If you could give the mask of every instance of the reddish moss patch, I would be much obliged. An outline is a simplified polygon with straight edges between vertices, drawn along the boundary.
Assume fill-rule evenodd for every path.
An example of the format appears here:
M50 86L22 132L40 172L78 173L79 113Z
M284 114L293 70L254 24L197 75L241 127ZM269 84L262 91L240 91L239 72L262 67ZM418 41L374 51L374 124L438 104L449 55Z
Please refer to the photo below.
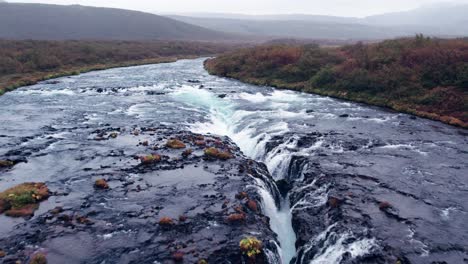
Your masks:
M182 262L184 258L184 253L179 251L175 252L172 255L172 259L176 262Z
M0 193L0 213L4 213L9 216L16 217L20 217L29 216L33 215L35 210L39 207L38 203L48 198L49 196L49 191L47 187L44 183L24 183L19 185Z
M341 203L340 199L339 199L335 197L330 197L328 200L328 205L332 208L337 208L339 207Z
M151 154L149 155L140 157L140 160L142 164L152 164L161 161L162 157L160 155L156 154Z
M197 140L193 143L198 146L205 146L206 144L207 143L203 140Z
M233 213L228 216L226 220L230 223L237 223L244 222L246 218L245 214L243 213Z
M245 198L248 198L248 194L245 192L240 192L234 196L236 197L234 198L241 200Z
M167 141L166 145L168 148L177 149L182 149L186 147L186 145L181 141L176 139L172 139Z
M40 253L36 253L31 259L29 263L30 264L47 264L47 260L44 254Z
M247 205L248 208L253 211L256 212L258 211L258 207L257 203L253 200L249 200L246 205Z
M97 189L109 189L109 186L106 180L104 179L99 179L95 181L94 187Z
M20 208L12 208L5 212L5 215L12 217L19 217L32 216L34 213L39 207L39 205L37 204L28 204L30 205L26 205Z
M182 154L183 157L187 157L191 155L193 152L193 150L192 149L188 149L186 150L182 153Z
M2 258L6 256L6 253L2 250L0 250L0 258Z
M227 160L233 158L233 156L230 152L226 151L222 151L216 148L212 147L204 150L204 153L206 157L223 160Z
M164 226L172 226L174 223L173 219L169 217L162 217L159 221L159 225Z

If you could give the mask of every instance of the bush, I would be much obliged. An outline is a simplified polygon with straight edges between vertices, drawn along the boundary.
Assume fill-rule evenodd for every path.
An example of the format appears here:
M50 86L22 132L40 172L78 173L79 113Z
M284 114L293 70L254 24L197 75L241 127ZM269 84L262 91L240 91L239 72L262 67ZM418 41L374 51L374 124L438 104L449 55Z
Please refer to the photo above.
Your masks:
M257 255L261 254L262 247L262 243L261 241L254 237L249 237L241 240L239 244L240 249L242 253L246 255L250 258L255 259Z
M336 81L336 77L335 79L334 73L331 67L326 67L322 69L310 79L310 84L312 87L321 88L325 88L330 85L333 85Z

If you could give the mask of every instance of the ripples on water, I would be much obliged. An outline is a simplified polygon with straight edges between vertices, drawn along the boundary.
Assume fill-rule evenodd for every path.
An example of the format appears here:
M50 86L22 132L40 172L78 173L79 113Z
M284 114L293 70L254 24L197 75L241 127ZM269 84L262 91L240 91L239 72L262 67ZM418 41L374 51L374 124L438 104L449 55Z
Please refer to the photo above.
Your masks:
M299 181L303 180L303 175L290 175L289 169L292 156L300 156L319 161L323 168L330 171L351 171L355 173L389 175L396 173L407 176L407 181L398 187L403 191L412 192L427 188L431 190L430 198L439 212L440 222L452 218L452 211L462 220L467 220L467 139L465 131L424 119L413 120L409 116L324 97L249 85L208 75L202 68L202 60L186 60L170 64L151 65L94 72L72 77L57 79L61 82L53 85L44 83L16 90L1 97L0 118L3 122L0 128L0 155L4 155L7 149L16 144L34 145L36 141L51 140L50 148L80 134L48 132L47 127L59 129L96 124L109 124L113 126L140 125L155 123L175 125L201 133L209 133L229 136L248 157L264 162L276 180L287 178ZM283 262L289 262L296 254L294 243L296 238L291 225L291 210L302 210L325 202L327 198L326 190L313 190L297 203L289 205L287 197L282 203L281 208L277 208L276 202L265 186L261 190L265 211L270 216L272 228L279 236ZM305 251L316 243L325 243L323 248L311 263L339 263L344 253L349 251L353 257L367 253L377 241L371 239L357 240L352 244L343 242L352 237L352 233L336 234L331 226L317 237L311 239L305 247ZM2 177L1 190L11 187L15 182L28 180L29 173L52 161L39 155L32 157L30 163L22 165ZM40 180L70 180L59 178L74 167L58 167L42 173L46 178ZM315 142L306 146L302 145L301 138L313 132L320 133ZM280 144L270 147L276 136L283 136L284 140ZM454 195L449 202L444 201L448 191ZM60 148L87 148L71 144ZM189 83L189 79L201 80L199 84ZM299 187L307 191L308 185ZM69 165L74 163L64 158ZM70 188L83 188L76 185ZM345 114L348 118L339 117Z

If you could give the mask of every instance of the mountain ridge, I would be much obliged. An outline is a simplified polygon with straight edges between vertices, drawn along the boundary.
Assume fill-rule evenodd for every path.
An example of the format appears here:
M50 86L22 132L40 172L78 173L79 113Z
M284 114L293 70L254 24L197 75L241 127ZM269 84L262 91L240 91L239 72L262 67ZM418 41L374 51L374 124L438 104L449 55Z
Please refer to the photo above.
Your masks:
M379 39L411 36L420 33L433 36L444 37L459 37L468 35L468 26L468 20L465 15L468 11L468 4L451 4L447 5L430 5L407 11L388 13L361 18L355 17L345 17L321 15L295 14L262 15L218 14L214 13L186 15L168 15L169 17L192 24L227 32L241 34L251 34L267 36L275 35L279 37L312 38L366 39Z
M65 40L69 39L106 40L184 40L207 41L233 41L243 37L203 28L199 26L192 25L165 17L143 12L112 8L91 7L78 5L59 5L15 3L1 3L0 14L0 38L13 39Z

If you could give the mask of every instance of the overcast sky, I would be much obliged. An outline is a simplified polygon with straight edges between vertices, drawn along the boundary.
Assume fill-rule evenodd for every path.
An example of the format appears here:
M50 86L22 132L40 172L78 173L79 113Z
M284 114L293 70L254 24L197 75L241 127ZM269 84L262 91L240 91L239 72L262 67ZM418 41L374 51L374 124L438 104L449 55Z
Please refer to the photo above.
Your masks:
M460 3L468 3L468 0L452 0L448 1L440 0L19 0L6 0L9 2L28 2L41 3L64 4L77 4L93 6L100 6L113 7L137 10L160 13L183 13L206 12L236 13L253 14L283 14L290 13L313 14L345 16L364 16L389 12L408 10L424 5L443 2Z

